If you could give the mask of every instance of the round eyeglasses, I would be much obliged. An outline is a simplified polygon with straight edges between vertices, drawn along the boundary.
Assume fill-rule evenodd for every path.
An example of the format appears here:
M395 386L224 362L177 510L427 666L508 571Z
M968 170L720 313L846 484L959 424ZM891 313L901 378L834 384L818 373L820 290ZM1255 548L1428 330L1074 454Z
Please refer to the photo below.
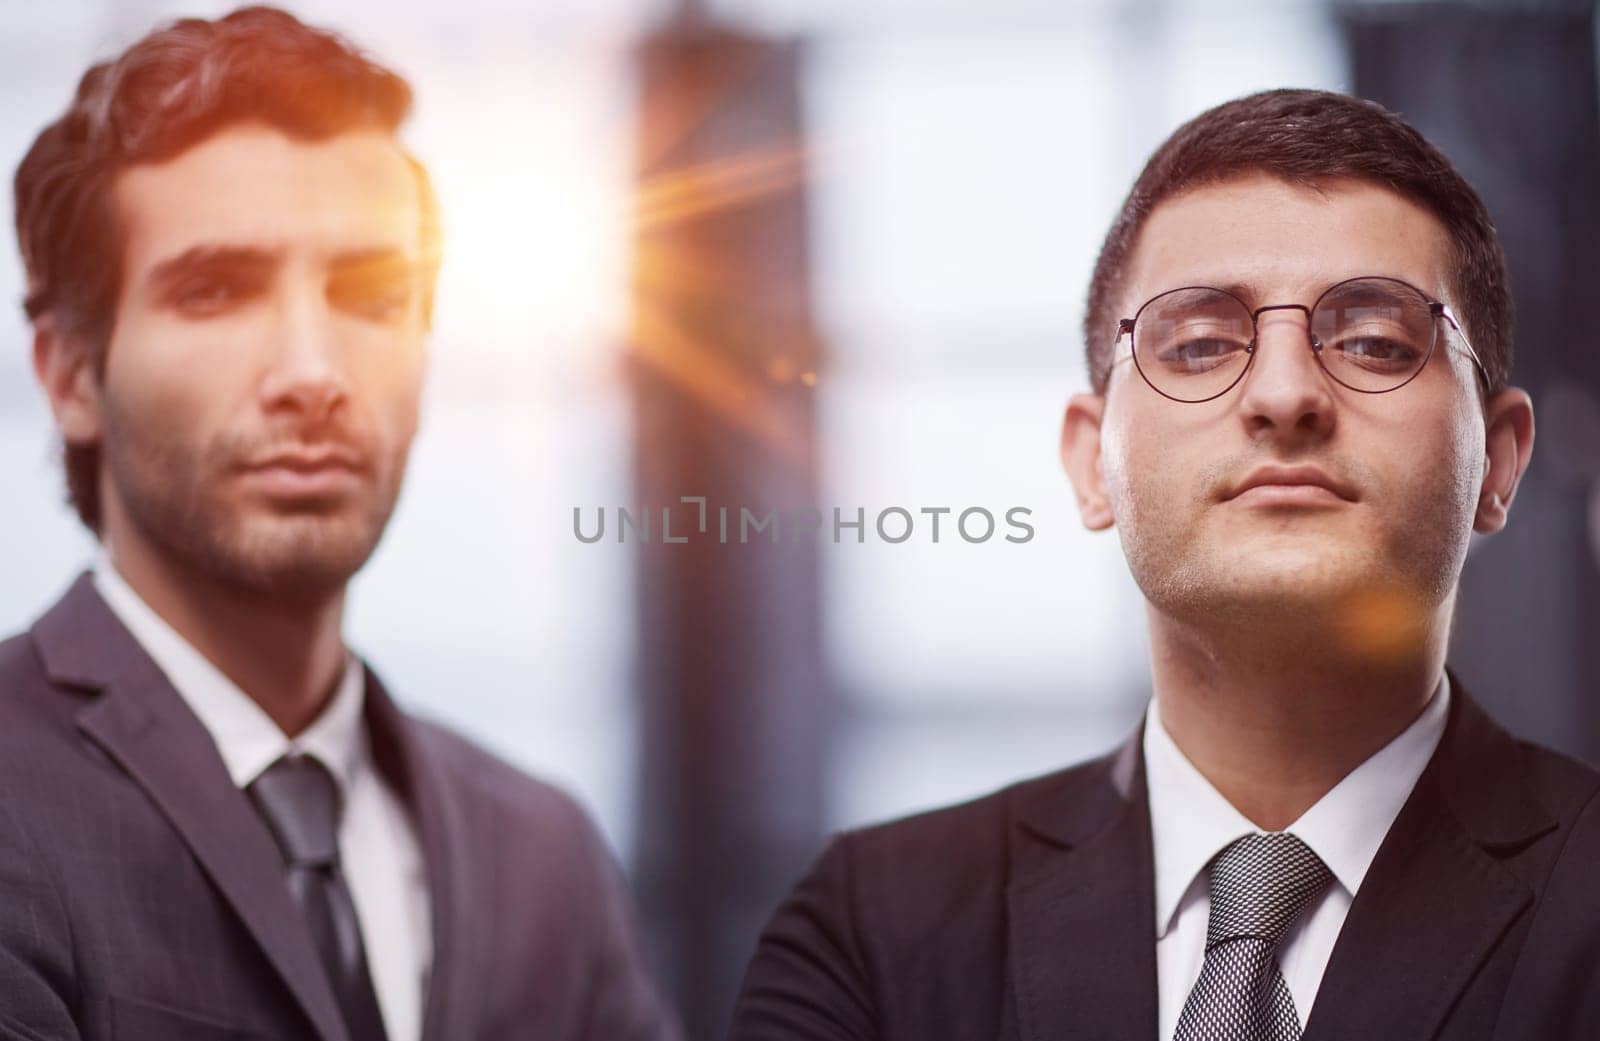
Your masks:
M1372 394L1396 390L1416 377L1426 365L1438 337L1438 318L1451 324L1487 388L1487 373L1448 307L1408 283L1390 277L1368 276L1341 281L1325 290L1310 309L1295 303L1252 308L1228 290L1202 286L1180 287L1155 296L1118 324L1118 341L1126 334L1132 341L1131 357L1144 380L1157 392L1177 402L1200 403L1221 396L1242 380L1256 353L1259 339L1258 316L1269 311L1298 310L1306 314L1310 348L1324 371L1338 383L1354 391Z

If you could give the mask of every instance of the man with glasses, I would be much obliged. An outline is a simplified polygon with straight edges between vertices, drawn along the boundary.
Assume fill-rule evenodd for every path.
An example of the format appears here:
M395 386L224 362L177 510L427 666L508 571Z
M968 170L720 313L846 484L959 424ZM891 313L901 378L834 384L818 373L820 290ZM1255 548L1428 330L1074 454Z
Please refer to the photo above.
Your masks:
M1263 1039L1596 1037L1600 900L1590 892L1600 865L1600 775L1551 752L1516 741L1489 719L1444 664L1452 607L1470 535L1500 530L1533 447L1533 409L1526 393L1511 386L1511 304L1497 235L1480 198L1430 143L1380 106L1325 92L1275 90L1218 106L1179 129L1151 157L1110 230L1092 277L1084 328L1092 390L1068 403L1061 449L1085 525L1116 529L1147 606L1154 696L1140 730L1111 755L964 805L837 837L768 927L748 973L732 1036L741 1041L775 1039Z

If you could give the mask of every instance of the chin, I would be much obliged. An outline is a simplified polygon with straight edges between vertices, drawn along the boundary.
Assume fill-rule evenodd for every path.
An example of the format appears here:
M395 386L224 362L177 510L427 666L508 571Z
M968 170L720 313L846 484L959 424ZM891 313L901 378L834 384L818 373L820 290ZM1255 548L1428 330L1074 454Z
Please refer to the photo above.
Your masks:
M219 546L238 585L281 596L324 596L340 591L370 558L382 534L382 523L374 524L367 516L300 516L267 518L237 530L226 546Z
M1320 557L1283 553L1264 553L1207 573L1190 573L1182 601L1171 613L1199 624L1223 619L1263 632L1276 632L1288 640L1313 632L1319 646L1336 647L1348 657L1377 664L1394 664L1413 659L1432 631L1438 605L1391 565L1331 558L1324 552Z
M267 513L212 512L212 523L191 526L166 538L169 552L215 582L245 592L284 600L314 602L339 594L370 557L380 538L388 513L352 508L331 512Z
M1198 553L1172 569L1139 582L1149 600L1166 614L1198 624L1213 624L1220 620L1265 629L1295 629L1310 625L1324 628L1335 621L1351 601L1372 584L1372 570L1359 562L1330 556L1326 540L1319 545L1265 546L1218 558L1205 559Z

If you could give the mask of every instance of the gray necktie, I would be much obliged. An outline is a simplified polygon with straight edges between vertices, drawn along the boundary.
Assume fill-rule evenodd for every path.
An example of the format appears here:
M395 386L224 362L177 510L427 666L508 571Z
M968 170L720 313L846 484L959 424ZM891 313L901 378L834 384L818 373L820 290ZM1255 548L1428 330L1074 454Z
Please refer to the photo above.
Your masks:
M334 777L315 758L297 755L282 757L249 786L248 792L266 822L284 857L289 889L304 914L353 1041L385 1041L385 1031L367 965L357 914L339 865L337 838L340 810L339 792Z
M1210 910L1203 969L1180 1014L1174 1041L1298 1041L1303 1028L1277 961L1277 950L1288 930L1331 881L1329 869L1303 841L1290 833L1256 833L1237 840L1214 858L1210 870Z

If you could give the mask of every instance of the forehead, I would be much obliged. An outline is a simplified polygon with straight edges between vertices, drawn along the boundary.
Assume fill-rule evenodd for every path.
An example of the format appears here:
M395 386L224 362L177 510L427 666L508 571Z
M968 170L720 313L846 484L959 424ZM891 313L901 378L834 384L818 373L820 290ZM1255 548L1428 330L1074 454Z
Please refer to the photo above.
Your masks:
M318 141L299 141L273 128L249 123L224 129L167 161L135 165L119 174L114 185L115 203L127 237L125 261L130 273L199 244L229 245L335 253L356 249L389 248L415 254L420 246L420 188L408 162L392 136L376 131L349 132Z
M1253 303L1309 301L1333 282L1362 275L1384 275L1408 281L1436 299L1448 300L1452 250L1447 230L1433 215L1390 189L1369 182L1348 180L1330 181L1314 187L1295 185L1268 175L1253 174L1186 191L1159 204L1146 220L1129 266L1124 306L1133 306L1165 290L1186 285L1247 286L1263 298Z

